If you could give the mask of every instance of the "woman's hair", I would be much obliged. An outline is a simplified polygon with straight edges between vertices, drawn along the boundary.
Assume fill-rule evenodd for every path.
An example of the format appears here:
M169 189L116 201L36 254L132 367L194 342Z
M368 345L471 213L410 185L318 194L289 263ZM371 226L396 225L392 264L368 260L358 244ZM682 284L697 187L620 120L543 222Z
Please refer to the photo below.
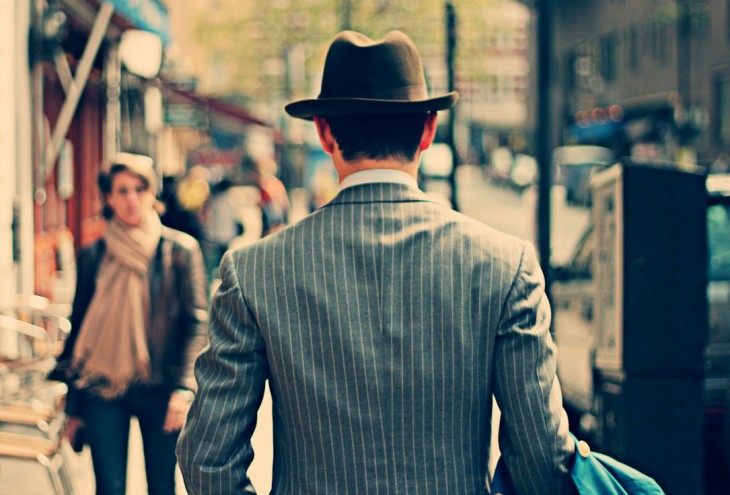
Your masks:
M363 158L377 159L394 158L403 161L411 161L415 157L424 129L427 113L403 113L405 114L340 116L324 116L345 160L351 161Z
M113 181L115 176L121 173L127 173L136 177L141 180L146 190L150 192L153 196L156 194L156 178L151 164L146 161L143 163L137 163L132 159L127 159L121 158L113 163L110 167L108 171L99 173L98 180L98 185L104 199L104 206L102 212L103 217L108 220L114 216L114 212L106 203L106 196L111 195Z

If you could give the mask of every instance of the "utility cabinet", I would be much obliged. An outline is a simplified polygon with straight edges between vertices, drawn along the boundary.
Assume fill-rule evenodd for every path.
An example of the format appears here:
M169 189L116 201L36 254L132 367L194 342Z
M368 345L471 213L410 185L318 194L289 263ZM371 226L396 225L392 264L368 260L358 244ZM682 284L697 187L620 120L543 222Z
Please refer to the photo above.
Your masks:
M684 171L674 167L642 164L625 160L598 173L592 180L593 214L596 242L594 265L595 283L595 319L598 335L595 363L597 380L595 396L598 425L595 448L619 459L654 477L668 493L702 493L703 354L707 337L707 262L706 209L707 199L704 174Z

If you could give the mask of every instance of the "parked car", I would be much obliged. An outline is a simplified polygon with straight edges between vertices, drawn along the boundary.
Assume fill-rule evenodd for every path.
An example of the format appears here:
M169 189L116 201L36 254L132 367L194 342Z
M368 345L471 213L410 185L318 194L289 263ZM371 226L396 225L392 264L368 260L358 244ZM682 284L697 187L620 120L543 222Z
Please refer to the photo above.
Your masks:
M559 350L558 373L563 391L565 406L571 421L571 428L586 437L590 437L596 428L595 393L598 388L595 358L598 339L594 310L593 260L597 251L593 228L589 226L576 247L568 264L556 268L551 289L553 308L553 325L555 340ZM707 177L708 201L707 213L708 259L708 281L707 290L709 322L705 359L704 397L706 427L719 429L726 412L730 382L730 174Z
M730 174L710 175L707 181L709 200L707 215L708 243L708 291L709 325L708 345L706 350L705 383L706 404L717 411L724 411L727 404L726 394L730 391Z
M516 154L510 173L510 180L512 185L519 190L522 190L535 184L538 176L538 166L534 157L526 154Z
M591 190L589 184L592 174L596 171L613 163L614 159L613 152L608 148L590 145L571 145L556 147L553 152L553 168L555 175L555 183L565 186L566 200L569 204L584 205L591 205Z
M498 147L491 152L487 171L489 176L495 183L499 184L508 185L510 180L510 175L513 165L514 157L512 151L506 147Z
M556 343L559 349L558 371L566 408L571 420L571 428L576 422L581 432L589 436L595 426L593 414L595 359L595 352L598 344L597 333L593 319L594 288L592 279L593 271L593 256L595 249L595 240L592 225L589 225L577 245L568 265L556 267L555 280L550 288L553 301L553 326Z

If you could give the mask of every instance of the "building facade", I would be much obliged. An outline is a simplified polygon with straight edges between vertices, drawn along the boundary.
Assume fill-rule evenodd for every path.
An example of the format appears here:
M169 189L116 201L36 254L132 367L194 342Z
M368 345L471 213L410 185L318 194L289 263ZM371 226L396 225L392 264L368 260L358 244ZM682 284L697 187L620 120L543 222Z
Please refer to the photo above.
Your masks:
M730 6L726 0L621 0L597 1L559 0L554 8L553 31L554 48L553 123L555 144L586 143L608 146L619 156L632 156L689 165L707 166L730 147L728 99L730 55Z
M245 109L198 94L193 87L185 84L190 73L180 74L171 50L173 38L169 12L162 0L55 0L1 0L0 5L0 65L8 70L0 80L0 249L0 307L11 308L18 295L39 295L59 304L70 304L75 287L75 255L79 248L97 239L103 233L102 202L96 182L99 172L109 166L119 151L152 156L161 185L163 176L184 174L192 152L203 145L214 154L216 135L241 144L253 126L273 135L271 127L250 115Z

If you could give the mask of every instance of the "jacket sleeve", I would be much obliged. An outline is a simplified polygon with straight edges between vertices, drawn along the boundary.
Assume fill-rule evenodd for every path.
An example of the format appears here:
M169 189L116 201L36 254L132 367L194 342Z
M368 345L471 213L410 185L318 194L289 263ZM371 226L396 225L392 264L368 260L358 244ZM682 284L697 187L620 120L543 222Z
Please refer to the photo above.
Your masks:
M532 495L570 493L572 485L567 474L573 458L574 444L568 433L567 416L562 407L562 396L556 372L557 360L556 349L550 334L551 311L544 290L545 281L532 246L525 243L517 271L503 307L495 345L494 384L494 395L502 412L499 436L500 448L516 493Z
M179 387L194 391L198 388L194 378L194 361L207 344L208 340L208 318L207 281L201 249L196 240L189 250L189 259L186 267L189 272L180 279L184 280L181 309L184 313L182 318L187 329L188 340L185 347L181 370L177 385Z
M251 439L256 424L257 412L263 397L268 368L264 341L256 322L244 299L231 253L226 253L220 265L222 282L212 301L211 318L209 324L210 344L195 362L195 374L198 384L198 391L177 445L177 457L189 495L244 493L255 493L247 474L247 470L253 458Z

